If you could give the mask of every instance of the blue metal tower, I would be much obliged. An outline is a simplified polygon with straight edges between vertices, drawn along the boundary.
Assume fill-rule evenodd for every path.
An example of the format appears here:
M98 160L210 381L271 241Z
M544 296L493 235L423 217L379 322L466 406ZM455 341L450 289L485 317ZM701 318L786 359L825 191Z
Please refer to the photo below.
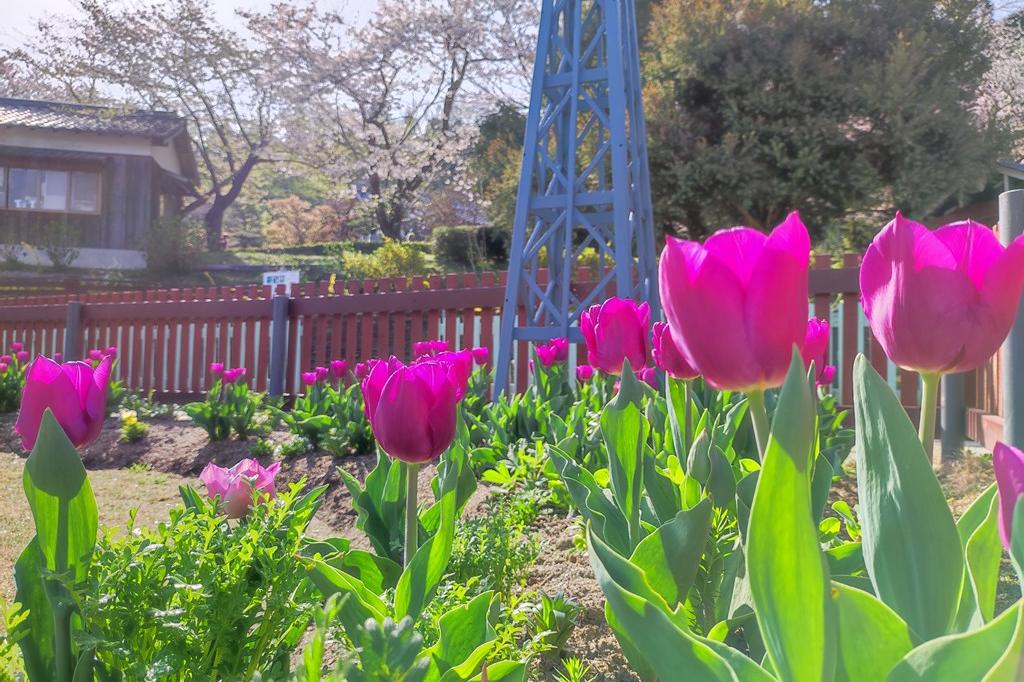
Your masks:
M496 370L495 397L507 388L514 341L540 342L560 336L580 343L579 314L613 289L618 296L648 300L656 316L658 308L654 237L634 0L543 0L514 224L510 264L502 314ZM585 248L594 247L599 255L595 287L583 296L574 293L571 283L574 265ZM519 307L525 309L525 325L518 322Z

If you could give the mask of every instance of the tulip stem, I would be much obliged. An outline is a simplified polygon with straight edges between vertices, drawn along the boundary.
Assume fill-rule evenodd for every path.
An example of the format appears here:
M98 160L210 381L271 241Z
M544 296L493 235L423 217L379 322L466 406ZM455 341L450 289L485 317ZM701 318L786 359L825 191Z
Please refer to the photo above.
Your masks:
M684 398L684 404L685 408L684 417L683 447L684 451L681 457L681 464L685 459L688 454L693 435L692 414L692 380L683 380ZM673 381L670 377L668 380Z
M403 463L406 468L407 480L404 549L404 566L408 567L417 548L418 536L418 527L417 504L419 463Z
M937 373L921 373L922 389L921 411L919 422L919 437L928 460L931 461L933 455L936 420L936 414L940 381L941 375Z
M755 438L760 458L763 461L768 443L770 429L768 417L765 405L763 390L758 389L747 392Z

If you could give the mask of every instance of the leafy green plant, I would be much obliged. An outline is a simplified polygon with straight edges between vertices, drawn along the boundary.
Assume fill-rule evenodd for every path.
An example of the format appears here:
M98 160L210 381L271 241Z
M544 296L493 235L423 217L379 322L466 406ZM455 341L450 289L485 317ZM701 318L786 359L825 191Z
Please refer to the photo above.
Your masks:
M555 678L556 682L591 682L595 679L590 670L590 666L577 657L570 657L562 660L562 670L555 673Z
M372 253L364 254L349 250L342 245L329 250L339 257L339 266L343 279L376 279L426 274L428 269L422 249L414 245L389 239Z
M552 597L544 594L536 605L531 609L531 635L549 652L560 655L575 627L580 611L578 606L561 594Z
M211 442L229 438L233 432L239 440L243 440L267 427L263 413L265 394L252 391L244 380L228 381L217 375L205 401L186 404L184 410L192 420L206 430Z
M135 411L129 410L121 413L121 431L120 440L125 442L134 443L143 439L149 431L149 425L141 421Z
M0 679L11 680L24 680L25 672L23 661L17 645L16 634L29 615L17 602L10 604L4 599L0 597ZM23 630L20 636L24 636Z
M460 521L454 538L452 558L449 567L453 582L467 584L473 579L479 586L478 591L490 590L500 594L508 594L513 588L522 586L528 576L529 570L539 555L540 545L537 538L528 534L528 528L538 512L532 501L521 501L517 496L503 496L489 498L485 513L480 516Z
M17 410L20 403L22 391L24 387L26 364L19 360L16 354L12 353L9 357L9 362L0 362L0 400L0 413L8 413Z
M75 592L86 628L78 637L81 646L94 650L99 669L131 679L166 676L191 668L213 679L251 679L255 673L277 678L289 670L289 656L298 643L312 617L318 593L295 557L306 543L305 530L318 507L326 486L301 495L302 484L295 484L267 504L255 504L249 514L236 522L229 521L214 505L189 488L182 488L183 504L172 510L169 521L152 530L134 526L134 513L124 533L106 532L95 549L93 569L88 584Z
M249 452L251 457L258 460L270 459L274 457L278 450L278 446L273 441L268 438L259 438L249 447Z

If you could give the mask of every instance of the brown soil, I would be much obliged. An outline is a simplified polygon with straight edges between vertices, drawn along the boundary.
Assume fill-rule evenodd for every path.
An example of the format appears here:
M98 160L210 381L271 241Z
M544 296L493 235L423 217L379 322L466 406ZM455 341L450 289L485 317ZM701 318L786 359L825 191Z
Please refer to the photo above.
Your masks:
M579 657L587 663L598 680L615 681L631 681L639 679L629 668L616 639L606 623L604 613L604 597L595 579L586 553L573 552L573 538L576 532L576 523L562 515L541 515L535 524L535 531L539 534L542 544L540 555L528 581L526 588L551 595L563 593L580 606L581 612L562 657ZM549 679L554 679L552 672L558 669L557 661L541 665L541 672Z

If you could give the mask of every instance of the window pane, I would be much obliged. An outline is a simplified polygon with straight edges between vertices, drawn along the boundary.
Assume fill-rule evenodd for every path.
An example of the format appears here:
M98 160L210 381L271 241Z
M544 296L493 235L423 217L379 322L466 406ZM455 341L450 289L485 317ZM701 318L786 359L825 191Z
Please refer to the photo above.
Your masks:
M75 212L97 212L99 208L99 174L94 172L72 172L71 177L71 196L70 211Z
M56 210L67 211L68 174L66 171L48 171L42 171L42 208L48 210Z
M41 207L40 198L40 188L42 173L37 170L11 168L9 175L10 186L8 207L12 208L25 209L32 209Z
M6 207L6 170L4 167L0 167L0 209Z

